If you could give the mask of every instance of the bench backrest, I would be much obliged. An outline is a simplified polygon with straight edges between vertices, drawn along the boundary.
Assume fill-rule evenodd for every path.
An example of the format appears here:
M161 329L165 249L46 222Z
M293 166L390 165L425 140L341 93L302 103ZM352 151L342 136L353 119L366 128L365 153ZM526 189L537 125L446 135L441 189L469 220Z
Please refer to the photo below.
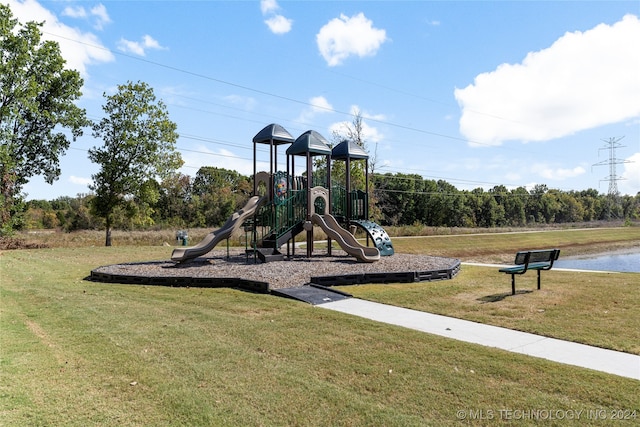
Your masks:
M560 251L559 249L552 249L548 250L537 250L517 252L514 264L519 265L541 262L548 262L552 264L556 260L558 259Z

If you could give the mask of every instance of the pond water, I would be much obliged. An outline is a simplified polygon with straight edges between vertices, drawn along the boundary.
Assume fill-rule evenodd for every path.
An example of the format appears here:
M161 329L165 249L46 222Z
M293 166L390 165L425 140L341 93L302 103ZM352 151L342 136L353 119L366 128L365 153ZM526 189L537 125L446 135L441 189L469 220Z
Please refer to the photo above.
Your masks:
M636 272L640 273L640 252L629 253L628 250L624 252L616 252L586 255L577 257L563 258L561 254L559 259L554 263L554 267L574 269L593 270L603 271L626 272Z

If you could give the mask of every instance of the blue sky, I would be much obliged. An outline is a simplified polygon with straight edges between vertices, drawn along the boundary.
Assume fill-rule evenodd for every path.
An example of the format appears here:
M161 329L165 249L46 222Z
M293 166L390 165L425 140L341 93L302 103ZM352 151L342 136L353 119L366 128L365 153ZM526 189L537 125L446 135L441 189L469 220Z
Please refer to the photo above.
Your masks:
M166 104L181 136L177 144L186 163L181 171L194 177L200 166L214 166L252 173L252 136L269 123L280 123L295 137L312 128L332 141L332 133L351 121L353 110L362 113L369 152L376 153L376 172L417 173L428 179L444 179L460 189L545 185L563 190L598 189L602 194L608 191L609 166L592 166L609 159L605 141L621 137L616 153L619 192L634 195L640 191L640 3L636 1L471 1L63 1L7 1L19 21L45 21L44 37L59 42L69 67L80 71L85 81L81 103L93 121L102 118L103 93L113 94L116 85L139 80L148 83ZM36 176L24 187L29 199L48 199L85 193L97 167L87 159L87 149L100 144L88 129L61 160L62 176L52 187ZM267 169L268 152L258 152L259 167Z

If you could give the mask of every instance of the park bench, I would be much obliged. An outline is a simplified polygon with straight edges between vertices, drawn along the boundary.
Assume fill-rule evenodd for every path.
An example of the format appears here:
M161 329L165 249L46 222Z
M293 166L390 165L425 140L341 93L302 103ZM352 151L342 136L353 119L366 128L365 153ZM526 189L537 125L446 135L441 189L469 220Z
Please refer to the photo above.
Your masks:
M558 259L560 253L560 249L547 249L545 250L541 250L521 251L517 252L514 262L515 266L501 268L499 271L504 273L511 274L512 279L511 283L512 287L512 295L515 295L515 274L523 274L530 270L537 270L537 286L538 290L541 289L540 275L542 270L550 270L553 266L554 261Z

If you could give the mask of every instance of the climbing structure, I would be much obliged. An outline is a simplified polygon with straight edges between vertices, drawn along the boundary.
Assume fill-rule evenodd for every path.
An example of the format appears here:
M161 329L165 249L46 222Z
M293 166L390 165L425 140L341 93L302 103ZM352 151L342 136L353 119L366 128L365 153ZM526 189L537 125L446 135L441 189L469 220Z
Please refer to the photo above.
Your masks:
M213 231L195 247L175 249L172 259L179 263L205 254L223 240L228 240L233 232L243 226L247 233L247 252L264 262L285 259L281 249L285 244L287 256L295 255L295 239L298 234L306 232L307 257L311 256L314 250L313 225L321 227L327 236L327 251L331 255L331 240L335 241L350 255L363 262L373 262L384 256L393 254L393 248L387 234L380 226L369 220L368 197L368 172L364 190L351 188L350 167L351 160L363 160L367 163L368 155L356 144L346 141L331 149L325 138L316 131L309 130L294 139L288 131L278 124L270 124L261 130L253 139L253 196L244 208L233 214L222 228ZM331 165L332 159L346 162L346 181L344 186L331 181ZM257 171L257 148L260 143L269 146L269 171ZM324 156L324 176L314 177L314 157ZM289 145L286 151L286 166L284 171L278 168L278 146ZM358 227L367 233L367 246L362 245L354 236L354 230ZM300 157L305 159L305 171L297 176L295 160ZM373 247L368 247L370 241L374 243Z
M333 148L331 157L335 161L345 161L345 181L343 189L339 184L334 184L334 194L339 194L334 203L334 213L342 222L346 226L356 226L367 232L367 240L371 239L380 252L380 256L389 256L394 254L393 246L387 233L382 227L369 219L369 197L368 193L369 183L369 176L368 155L365 150L353 141L344 140ZM363 190L352 188L351 161L364 161L365 181Z
M308 130L295 139L281 125L271 124L261 130L254 138L254 194L266 197L268 201L255 215L251 223L252 237L250 250L263 261L283 259L282 247L286 244L286 256L295 255L295 236L306 231L307 256L311 256L314 250L313 225L321 227L327 236L328 251L331 255L331 241L335 240L349 254L364 262L371 262L394 253L390 238L381 226L371 221L369 217L368 176L368 154L358 145L350 141L344 141L331 149L327 140L316 131ZM365 189L353 188L350 171L351 161L365 161ZM256 144L269 144L269 172L257 172ZM345 184L332 182L331 171L332 161L345 161ZM374 247L366 249L353 237L356 227L365 231L368 245L371 241ZM278 169L278 146L290 144L286 151L286 171ZM314 157L324 157L324 176L318 176L314 170ZM304 158L305 169L301 175L296 175L296 160L299 156Z
M291 170L295 171L295 160L296 156L304 156L306 161L306 170L303 181L305 185L304 189L306 209L305 222L304 227L307 233L307 256L310 257L313 251L313 229L311 225L311 218L315 210L315 204L317 191L312 192L313 182L313 157L318 156L322 156L326 157L327 168L330 168L331 149L324 137L315 131L309 130L300 135L292 145L287 150L287 164L291 166ZM329 213L330 209L330 198L325 199L321 198L324 202L324 207L325 213ZM326 185L330 189L330 173L328 171Z

